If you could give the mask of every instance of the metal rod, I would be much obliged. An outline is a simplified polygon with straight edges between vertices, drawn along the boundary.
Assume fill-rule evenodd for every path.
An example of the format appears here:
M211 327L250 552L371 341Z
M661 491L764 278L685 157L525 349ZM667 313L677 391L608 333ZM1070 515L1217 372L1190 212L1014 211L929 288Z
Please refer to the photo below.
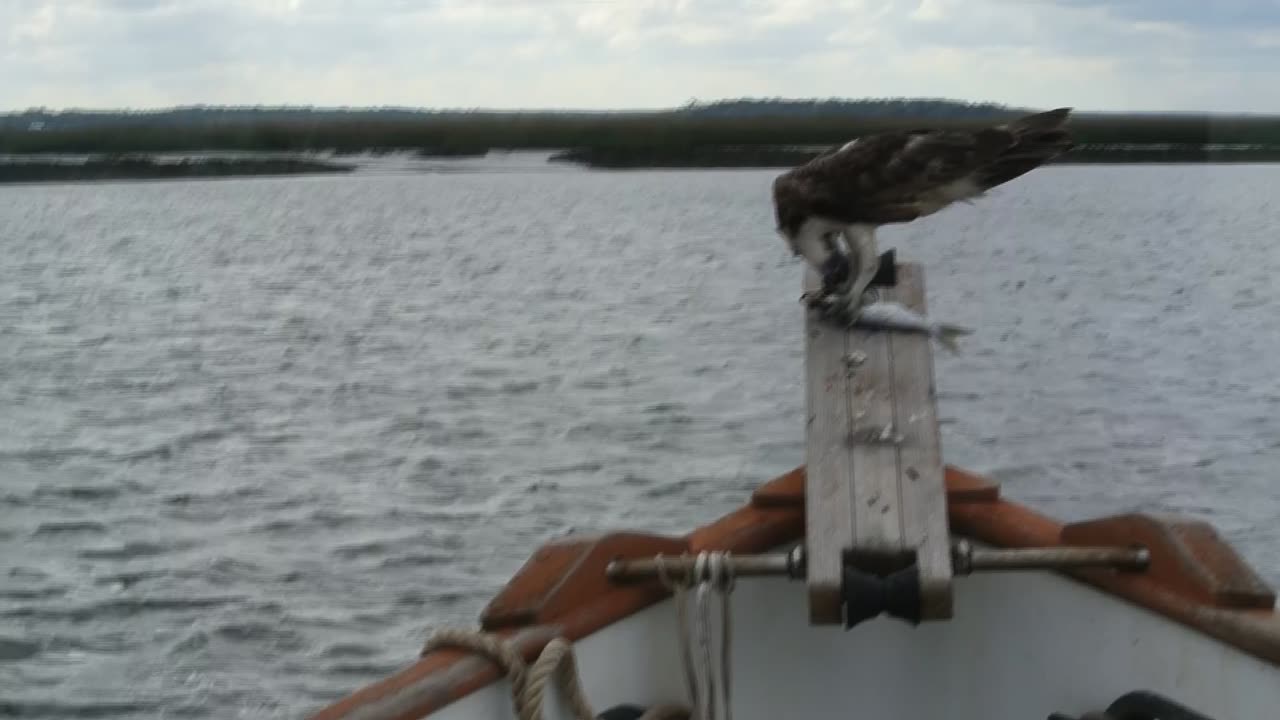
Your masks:
M804 552L798 545L791 552L759 555L728 555L727 567L734 576L788 576L794 579L805 578ZM611 561L605 570L609 579L622 579L658 576L660 565L673 580L683 578L694 572L697 555L686 555L664 556L660 562L657 558L621 559Z
M952 548L953 572L958 575L966 575L976 571L1000 571L1042 569L1062 569L1092 567L1107 567L1125 570L1143 570L1148 566L1150 559L1149 552L1143 548L1107 547L1059 547L1004 549L976 549L967 541L962 540L954 543Z
M953 572L957 575L968 575L974 572L1026 570L1056 570L1093 567L1138 571L1146 569L1150 561L1149 552L1143 548L1113 547L1057 547L1002 549L976 549L966 539L952 543ZM729 571L735 576L785 576L795 579L805 579L805 553L802 546L796 546L790 552L754 555L729 555L726 560ZM695 571L696 555L685 554L677 556L663 556L660 562L657 558L619 559L610 562L606 569L607 577L613 580L637 579L659 576L660 565L672 580L683 579Z

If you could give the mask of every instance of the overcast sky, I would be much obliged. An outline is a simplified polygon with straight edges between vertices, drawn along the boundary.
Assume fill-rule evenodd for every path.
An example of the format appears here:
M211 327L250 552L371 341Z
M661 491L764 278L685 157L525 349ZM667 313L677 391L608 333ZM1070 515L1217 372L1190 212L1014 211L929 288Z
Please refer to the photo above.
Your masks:
M993 101L1035 107L1073 106L1080 109L1280 111L1280 0L0 0L0 109L154 107L188 104L291 104L519 108L650 108L675 106L688 100L748 96L814 97L921 96Z

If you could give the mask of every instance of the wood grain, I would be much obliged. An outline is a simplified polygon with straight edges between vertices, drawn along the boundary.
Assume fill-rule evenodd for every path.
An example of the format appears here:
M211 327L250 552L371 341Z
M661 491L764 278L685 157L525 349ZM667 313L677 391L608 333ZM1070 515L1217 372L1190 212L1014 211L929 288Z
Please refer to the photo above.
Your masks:
M930 338L897 332L892 337L895 424L904 439L899 448L899 489L902 509L905 546L914 549L921 583L922 618L928 621L952 617L952 572L946 490L941 455ZM894 294L898 302L922 314L927 312L923 273L918 265L907 265L900 269Z
M807 309L805 327L806 357L806 545L810 620L811 624L842 624L843 604L841 596L843 557L853 538L853 517L851 512L850 449L847 440L850 425L847 376L845 362L847 337L845 332L823 321L818 310ZM812 269L806 269L804 288L808 293L817 290L821 281Z
M931 340L922 334L837 327L814 310L806 311L806 535L811 623L830 624L841 622L843 611L840 593L842 568L847 562L867 572L888 573L916 563L920 572L923 619L950 618L952 610L950 542L934 389ZM883 297L921 312L925 311L923 274L918 265L904 264L898 267L896 286L881 289ZM806 269L804 288L811 293L820 283L814 271Z

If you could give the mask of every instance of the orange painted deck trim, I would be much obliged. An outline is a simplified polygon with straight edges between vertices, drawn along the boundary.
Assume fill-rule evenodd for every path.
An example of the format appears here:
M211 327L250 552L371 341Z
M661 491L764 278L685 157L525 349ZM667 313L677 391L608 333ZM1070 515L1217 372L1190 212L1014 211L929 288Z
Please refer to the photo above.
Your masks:
M1141 516L1127 516L1065 526L1022 505L1000 499L998 486L961 469L945 468L951 532L1000 547L1053 546L1140 537L1152 549L1152 567L1145 573L1094 570L1065 573L1070 577L1193 628L1273 664L1280 665L1280 615L1275 611L1275 594L1203 523L1163 522ZM528 661L556 634L576 641L664 599L668 594L656 581L619 584L605 581L602 568L612 558L716 549L742 553L760 552L804 538L804 467L800 467L758 487L747 505L680 538L628 533L560 540L540 548L485 609L480 624L487 630L515 638ZM315 714L312 720L338 720L376 704L384 710L381 718L420 719L500 678L492 664L456 651L436 651L384 680L363 688Z

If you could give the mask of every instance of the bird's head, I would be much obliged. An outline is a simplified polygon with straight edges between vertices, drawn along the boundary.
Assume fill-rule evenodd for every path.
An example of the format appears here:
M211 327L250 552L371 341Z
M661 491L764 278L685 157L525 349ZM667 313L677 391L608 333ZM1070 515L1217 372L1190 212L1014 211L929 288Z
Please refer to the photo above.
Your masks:
M843 289L851 281L853 273L852 264L848 255L840 252L836 252L831 254L819 269L822 277L824 289L830 292L835 292Z
M780 206L776 208L776 229L780 236L795 248L795 242L805 219L804 215L794 211L790 208L785 206Z
M811 223L810 205L803 184L797 181L792 170L776 178L773 185L776 230L793 254L801 256L822 275L824 287L830 292L845 286L851 281L854 269L851 265L850 258L840 250L833 231Z
M796 238L806 218L806 214L803 209L804 205L800 189L789 172L778 176L774 181L772 190L777 232L790 244L795 252Z
M793 254L802 257L821 275L825 292L836 292L845 287L852 281L856 269L855 265L859 258L842 251L841 244L835 237L835 231L823 231L802 221L793 224L780 221L777 230Z

